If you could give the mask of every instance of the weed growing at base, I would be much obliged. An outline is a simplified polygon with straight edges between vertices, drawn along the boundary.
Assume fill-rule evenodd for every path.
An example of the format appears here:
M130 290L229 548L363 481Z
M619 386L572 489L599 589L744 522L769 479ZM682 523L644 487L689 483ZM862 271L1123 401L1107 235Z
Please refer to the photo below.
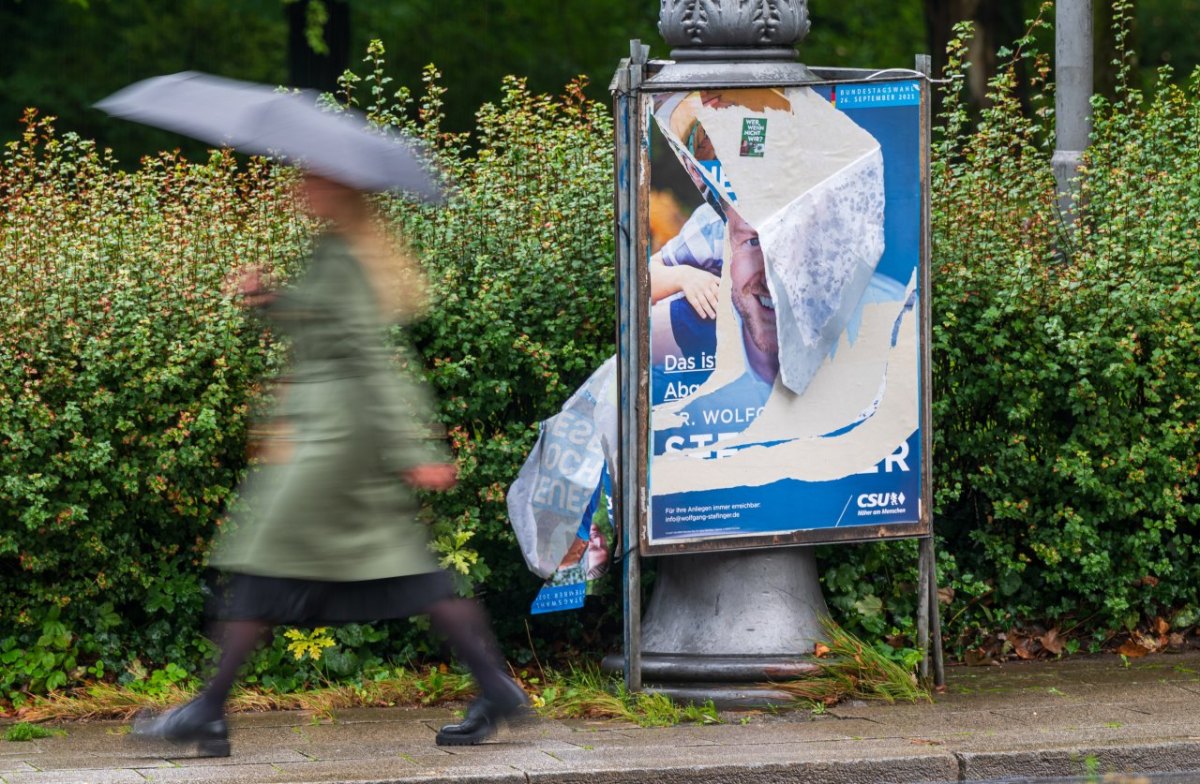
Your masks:
M65 730L49 728L27 722L18 722L6 728L4 735L4 740L10 742L24 742L56 736L62 736L67 734Z

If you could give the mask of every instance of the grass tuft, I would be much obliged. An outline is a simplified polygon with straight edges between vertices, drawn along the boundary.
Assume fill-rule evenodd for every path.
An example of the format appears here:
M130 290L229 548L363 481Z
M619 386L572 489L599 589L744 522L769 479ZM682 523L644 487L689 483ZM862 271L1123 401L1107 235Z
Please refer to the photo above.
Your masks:
M4 740L10 742L26 742L66 734L65 730L49 728L27 722L19 722L9 726L4 733Z
M920 685L915 674L839 626L829 618L823 624L827 638L828 653L816 661L822 672L817 676L774 684L778 688L791 694L810 707L817 705L830 706L846 699L874 700L889 703L931 701L931 693Z
M311 711L319 715L328 715L337 710L359 707L393 707L399 705L439 705L473 695L475 688L470 676L434 666L421 672L397 667L392 677L347 684L337 684L291 693L279 693L257 688L244 688L234 691L228 707L231 712L259 712L279 710ZM87 686L34 699L19 711L19 717L30 721L59 720L128 719L142 709L163 709L190 699L195 693L175 685L164 687L152 693L108 683L94 683Z
M589 718L623 720L644 727L659 727L672 726L682 723L713 724L722 723L713 703L709 701L701 705L677 705L665 694L650 692L630 694L619 677L602 673L595 665L574 666L567 672L549 671L545 673L545 684L533 700L539 713L548 718Z

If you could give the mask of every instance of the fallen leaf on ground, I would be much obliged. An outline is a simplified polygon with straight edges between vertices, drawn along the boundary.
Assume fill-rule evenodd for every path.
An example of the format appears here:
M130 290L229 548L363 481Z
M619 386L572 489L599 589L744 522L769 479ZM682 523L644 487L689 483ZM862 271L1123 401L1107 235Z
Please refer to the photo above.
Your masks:
M1153 635L1137 632L1133 636L1137 639L1138 644L1152 652L1156 652L1165 647L1167 641L1165 635L1157 637Z
M964 660L968 666L979 666L997 664L995 656L989 652L983 649L968 649L964 655Z
M1145 656L1155 650L1155 645L1147 646L1142 644L1141 640L1132 637L1127 640L1117 649L1117 653L1130 658L1137 658Z
M1063 642L1059 635L1058 628L1052 628L1038 639L1044 649L1051 654L1057 656L1063 655L1064 647Z
M1033 647L1033 639L1020 636L1014 633L1010 638L1014 653L1022 660L1030 660L1036 658L1036 652Z
M829 646L819 642L817 642L814 647L814 654L817 658L821 658L827 656L831 650Z

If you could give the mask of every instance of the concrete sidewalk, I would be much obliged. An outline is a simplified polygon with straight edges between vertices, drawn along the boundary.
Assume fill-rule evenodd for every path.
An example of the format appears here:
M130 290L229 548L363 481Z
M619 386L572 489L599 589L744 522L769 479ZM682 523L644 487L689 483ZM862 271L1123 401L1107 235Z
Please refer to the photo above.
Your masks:
M1078 776L1088 772L1198 772L1181 780L1200 782L1200 654L1150 656L1125 667L1117 657L951 669L948 692L931 705L849 704L830 709L822 716L803 712L725 714L725 725L650 729L604 721L545 721L502 734L496 741L477 747L442 749L434 746L434 730L452 716L450 711L389 709L345 711L331 724L316 724L304 713L278 713L235 716L232 758L217 760L159 756L123 735L119 723L64 724L67 735L26 743L0 742L0 779L9 784L188 782L433 782L559 783L674 782L725 784L736 782L926 782Z

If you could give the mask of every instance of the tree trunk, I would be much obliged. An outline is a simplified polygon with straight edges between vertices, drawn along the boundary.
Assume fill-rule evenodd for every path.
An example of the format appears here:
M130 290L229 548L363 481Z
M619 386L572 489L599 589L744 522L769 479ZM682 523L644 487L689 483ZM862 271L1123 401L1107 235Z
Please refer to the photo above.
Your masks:
M954 0L924 0L927 40L935 77L942 76L946 63L946 46L952 34L952 29L956 16L954 7L958 3Z
M996 74L1000 62L996 52L1001 47L1009 47L1026 32L1025 19L1026 3L1019 0L925 0L928 43L932 54L935 74L941 76L947 62L946 49L957 23L969 19L975 26L974 34L968 54L971 66L968 76L969 102L976 107L984 105L988 81ZM1022 77L1022 92L1027 89Z
M337 80L349 66L350 32L350 8L347 0L323 0L328 12L328 20L322 33L328 52L320 54L312 48L307 38L308 10L313 0L299 0L285 6L289 29L288 47L289 81L292 86L334 92L337 87Z
M1125 54L1117 51L1115 32L1113 28L1114 18L1113 8L1109 0L1096 0L1094 9L1095 15L1094 27L1095 31L1095 90L1099 94L1111 97L1115 94L1119 67L1113 63ZM1131 38L1135 37L1136 31L1131 31Z

